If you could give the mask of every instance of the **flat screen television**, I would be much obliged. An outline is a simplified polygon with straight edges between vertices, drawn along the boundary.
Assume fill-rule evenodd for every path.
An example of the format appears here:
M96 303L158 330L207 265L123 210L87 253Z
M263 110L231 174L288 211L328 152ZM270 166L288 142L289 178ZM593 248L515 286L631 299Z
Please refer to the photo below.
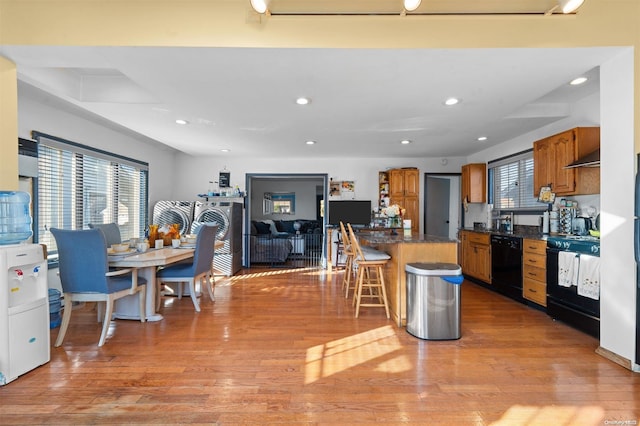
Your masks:
M371 200L339 200L335 201L329 201L329 225L338 226L341 221L345 224L349 223L353 226L360 227L369 225L371 221Z

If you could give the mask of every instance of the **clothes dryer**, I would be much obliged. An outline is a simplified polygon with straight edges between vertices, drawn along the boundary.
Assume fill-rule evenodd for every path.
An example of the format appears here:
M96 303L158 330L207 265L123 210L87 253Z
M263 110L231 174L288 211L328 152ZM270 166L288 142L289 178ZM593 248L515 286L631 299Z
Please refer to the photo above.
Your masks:
M155 205L153 211L153 222L151 223L157 224L161 227L166 225L175 224L175 223L179 224L179 230L181 234L189 233L191 229L191 225L193 217L195 202L193 201L158 201Z
M220 273L227 276L231 276L241 269L242 265L242 240L243 198L239 198L215 197L204 202L196 201L194 209L194 219L190 230L194 234L202 223L214 223L218 225L218 229L217 240L222 241L224 244L221 248L217 249L214 256L214 269Z

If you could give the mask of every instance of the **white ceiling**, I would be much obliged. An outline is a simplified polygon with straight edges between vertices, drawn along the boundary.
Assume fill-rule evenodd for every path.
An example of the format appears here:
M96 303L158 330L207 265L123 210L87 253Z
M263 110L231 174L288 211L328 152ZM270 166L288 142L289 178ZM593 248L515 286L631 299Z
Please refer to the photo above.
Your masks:
M598 66L616 53L614 48L531 49L318 49L95 47L0 46L0 53L18 65L19 94L35 93L79 114L93 117L116 128L134 132L191 155L270 157L445 157L466 156L566 117L574 102L599 91ZM591 79L583 86L568 86L570 80L587 73ZM461 98L461 104L445 108L443 101L450 96ZM306 106L295 105L298 96L311 97L311 103ZM176 125L175 119L186 119L189 125ZM413 144L400 146L401 139L410 139ZM477 136L488 136L487 142L477 142ZM316 146L305 145L306 140L316 140Z

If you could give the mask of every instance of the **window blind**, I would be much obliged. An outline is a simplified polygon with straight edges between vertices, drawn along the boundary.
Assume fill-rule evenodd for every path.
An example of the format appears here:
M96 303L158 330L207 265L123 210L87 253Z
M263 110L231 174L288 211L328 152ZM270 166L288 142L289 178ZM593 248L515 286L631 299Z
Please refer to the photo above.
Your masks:
M38 185L38 242L46 244L50 255L53 259L57 258L57 249L54 238L49 231L50 228L75 229L87 229L89 224L118 223L123 240L142 236L147 225L148 211L148 164L33 131L33 137L38 143L38 166L39 170Z
M489 178L492 198L491 200L495 209L520 211L527 210L541 210L547 206L537 202L537 197L533 195L533 151L529 150L518 154L498 160L489 163Z

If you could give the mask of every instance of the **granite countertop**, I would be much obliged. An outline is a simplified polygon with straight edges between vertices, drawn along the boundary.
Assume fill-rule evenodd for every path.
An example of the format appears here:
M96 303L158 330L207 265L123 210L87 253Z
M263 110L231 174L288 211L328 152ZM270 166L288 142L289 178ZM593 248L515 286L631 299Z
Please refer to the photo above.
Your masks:
M458 239L452 239L445 237L422 234L413 234L409 236L404 236L402 232L398 232L398 235L390 235L389 231L384 232L376 232L358 233L359 238L372 244L414 243L458 243Z
M460 228L460 230L468 231L486 234L495 235L499 235L512 236L530 239L545 240L547 239L548 235L543 235L540 231L538 227L532 227L526 226L520 227L517 224L513 233L509 233L501 231L495 230L482 230L471 228Z

